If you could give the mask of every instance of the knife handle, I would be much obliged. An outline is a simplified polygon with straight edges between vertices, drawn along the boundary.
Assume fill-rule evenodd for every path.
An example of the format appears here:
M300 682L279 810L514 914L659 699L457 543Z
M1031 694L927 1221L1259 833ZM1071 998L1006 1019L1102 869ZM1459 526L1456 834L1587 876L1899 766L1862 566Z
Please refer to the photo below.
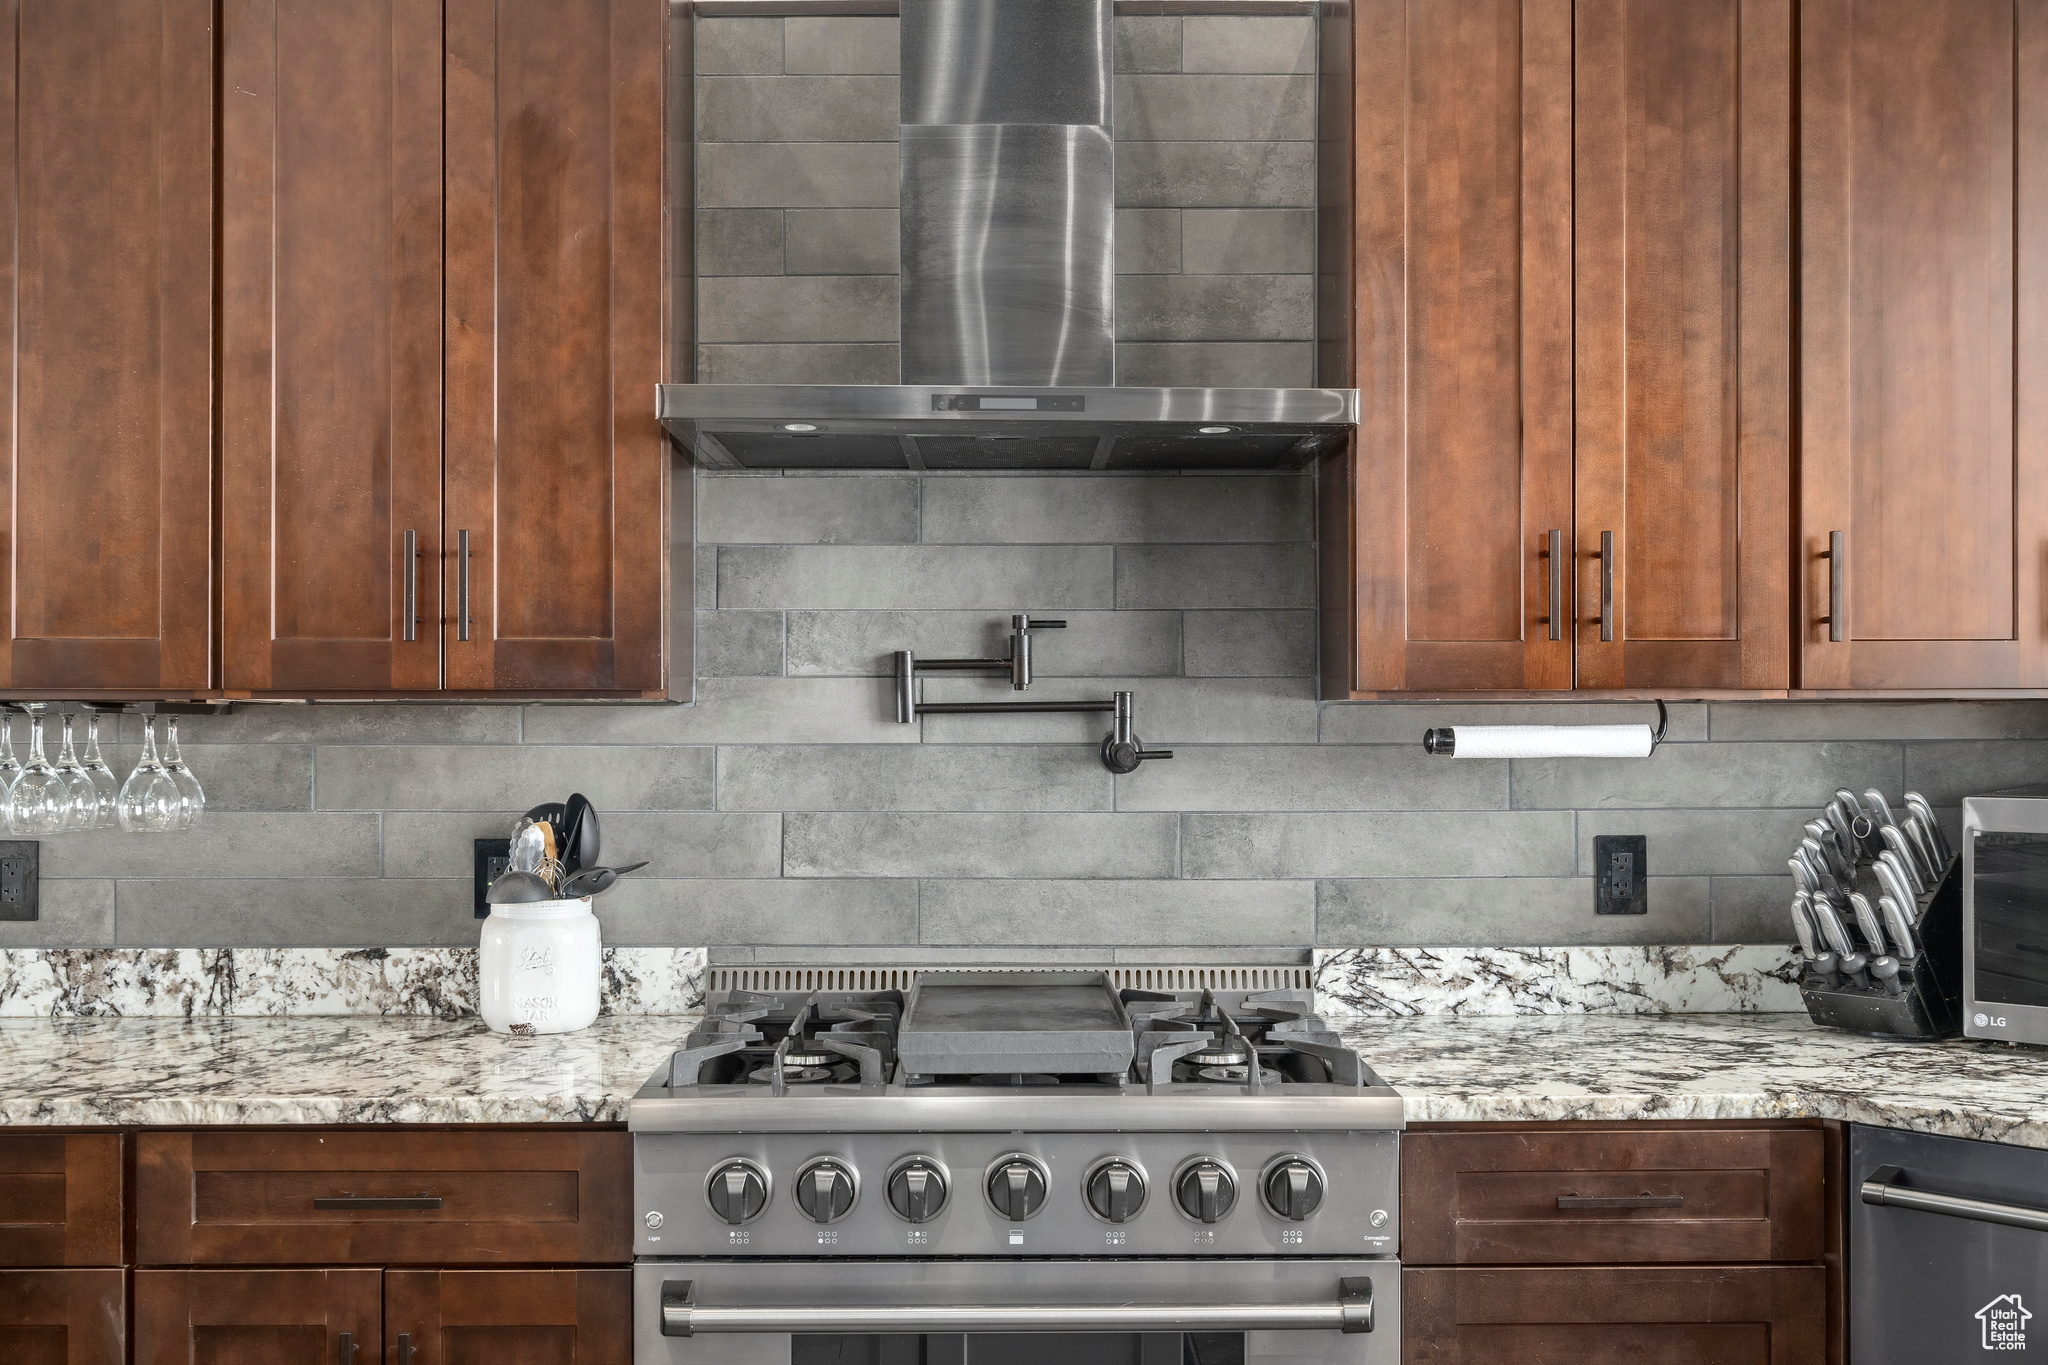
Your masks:
M1614 532L1604 530L1601 534L1600 629L1601 642L1612 642L1614 638Z
M1828 550L1821 553L1829 562L1829 613L1825 620L1828 625L1830 642L1843 642L1846 638L1846 536L1844 532L1836 531L1830 533Z
M1561 529L1552 529L1547 533L1548 583L1548 595L1547 636L1550 641L1562 640L1563 578L1563 533Z

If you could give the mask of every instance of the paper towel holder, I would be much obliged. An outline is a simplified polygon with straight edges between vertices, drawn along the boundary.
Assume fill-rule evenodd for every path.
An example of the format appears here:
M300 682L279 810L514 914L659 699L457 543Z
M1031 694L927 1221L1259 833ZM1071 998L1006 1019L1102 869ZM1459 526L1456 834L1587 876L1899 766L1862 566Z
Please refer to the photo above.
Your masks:
M1453 727L1433 727L1425 730L1423 745L1426 753L1435 756L1455 756L1455 731ZM1653 754L1666 737L1669 721L1668 709L1663 699L1657 699L1658 722L1651 736L1651 753Z

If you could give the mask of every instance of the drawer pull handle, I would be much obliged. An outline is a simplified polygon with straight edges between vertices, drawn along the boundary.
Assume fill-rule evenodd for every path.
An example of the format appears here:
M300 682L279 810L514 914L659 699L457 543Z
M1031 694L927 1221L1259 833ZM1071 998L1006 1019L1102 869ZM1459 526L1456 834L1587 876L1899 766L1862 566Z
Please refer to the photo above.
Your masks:
M1557 1196L1556 1204L1559 1210L1661 1208L1681 1208L1684 1204L1683 1195L1653 1195L1647 1193L1637 1196L1586 1197L1573 1194Z
M352 1333L345 1331L339 1334L337 1358L339 1365L354 1365L357 1353L357 1349Z
M314 1209L323 1211L332 1210L348 1211L367 1210L440 1210L444 1205L441 1197L428 1195L409 1197L362 1197L346 1195L333 1197L316 1197L313 1202Z
M398 1365L412 1365L415 1352L410 1333L399 1333L397 1339Z

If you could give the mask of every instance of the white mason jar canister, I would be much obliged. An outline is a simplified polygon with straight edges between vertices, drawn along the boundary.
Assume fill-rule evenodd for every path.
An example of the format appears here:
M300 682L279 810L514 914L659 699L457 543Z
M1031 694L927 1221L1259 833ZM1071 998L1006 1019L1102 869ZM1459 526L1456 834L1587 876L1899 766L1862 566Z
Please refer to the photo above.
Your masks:
M488 1027L499 1032L563 1033L585 1028L598 1017L602 938L588 898L516 904L494 905L482 928L479 959L480 1013Z

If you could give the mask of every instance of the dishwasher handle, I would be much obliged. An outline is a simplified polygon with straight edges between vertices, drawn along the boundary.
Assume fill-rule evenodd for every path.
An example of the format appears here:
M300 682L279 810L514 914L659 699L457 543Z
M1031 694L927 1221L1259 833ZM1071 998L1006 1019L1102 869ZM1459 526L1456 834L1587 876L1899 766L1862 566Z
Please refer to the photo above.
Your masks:
M1341 1277L1336 1299L1326 1302L1275 1304L887 1305L792 1306L779 1304L708 1306L696 1303L693 1280L665 1281L661 1291L661 1335L687 1337L702 1333L834 1333L889 1334L992 1332L1162 1332L1333 1329L1349 1334L1372 1332L1375 1320L1371 1277Z
M1903 1208L1917 1211L2039 1231L2048 1232L2048 1209L1958 1196L1897 1184L1905 1174L1899 1166L1887 1165L1876 1168L1860 1186L1860 1199L1865 1204Z

